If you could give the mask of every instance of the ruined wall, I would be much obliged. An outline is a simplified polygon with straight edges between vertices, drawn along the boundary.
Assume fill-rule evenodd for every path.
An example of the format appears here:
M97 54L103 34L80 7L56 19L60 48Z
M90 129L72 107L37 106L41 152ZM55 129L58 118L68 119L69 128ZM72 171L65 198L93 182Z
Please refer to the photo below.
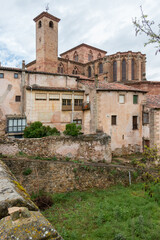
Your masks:
M5 139L7 140L2 139L0 143L0 152L4 155L15 155L22 152L30 156L51 157L55 157L55 156L59 159L64 159L69 158L72 160L82 160L85 162L91 161L96 162L102 161L110 163L111 161L111 156L110 137L104 133L99 135L87 135L75 137L60 136L48 137L37 139Z
M24 240L33 239L37 240L44 239L48 239L62 240L62 239L54 228L42 215L39 211L37 207L31 200L29 194L25 190L19 183L12 173L10 171L6 165L0 160L0 239L11 239L15 240L17 239Z
M133 183L135 179L132 173L136 170L126 167L122 167L114 165L111 166L107 164L101 163L88 163L88 164L69 162L62 162L41 160L37 160L17 159L15 160L7 159L2 160L5 162L17 178L20 183L26 188L29 193L36 192L42 190L53 193L58 192L67 192L75 190L83 191L92 188L105 188L112 185L121 184L129 185L129 171L131 172L131 176ZM31 169L31 174L27 176L24 174L27 169Z

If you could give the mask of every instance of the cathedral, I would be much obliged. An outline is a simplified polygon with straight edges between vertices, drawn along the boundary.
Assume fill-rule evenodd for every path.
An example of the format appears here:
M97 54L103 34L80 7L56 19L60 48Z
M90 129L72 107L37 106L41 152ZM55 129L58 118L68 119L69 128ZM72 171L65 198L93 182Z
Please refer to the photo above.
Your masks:
M139 52L126 51L108 55L106 51L87 44L83 43L68 50L58 56L58 26L60 19L46 12L43 12L34 18L36 28L36 59L26 65L24 60L21 68L13 68L0 66L0 82L2 87L0 90L0 135L6 135L10 137L22 138L25 126L35 121L40 121L45 125L55 127L62 132L65 130L66 124L73 122L82 126L82 130L84 134L93 134L97 132L104 132L111 136L111 146L113 154L119 155L142 151L145 144L150 146L160 143L160 133L156 131L156 123L160 116L159 105L157 104L160 91L160 84L146 81L146 55Z
M106 51L83 43L70 49L65 52L60 54L61 57L58 57L58 24L60 20L47 12L43 12L34 19L36 26L36 59L32 62L27 64L26 67L29 70L47 72L63 74L76 75L80 75L85 76L90 79L94 79L95 75L98 75L100 81L111 82L139 81L145 80L145 66L146 58L145 54L138 52L134 52L130 51L126 52L119 52L115 54L111 55L107 55Z

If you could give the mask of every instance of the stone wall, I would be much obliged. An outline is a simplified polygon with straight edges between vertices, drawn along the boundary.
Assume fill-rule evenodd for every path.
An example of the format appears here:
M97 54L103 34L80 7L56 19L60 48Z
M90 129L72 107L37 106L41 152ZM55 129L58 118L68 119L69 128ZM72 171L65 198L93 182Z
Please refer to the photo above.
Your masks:
M76 137L58 136L48 137L36 139L1 139L0 144L0 152L4 155L15 155L19 153L19 152L27 154L29 156L51 157L55 157L62 160L68 158L72 160L82 160L85 162L97 162L101 161L109 163L111 162L111 156L110 137L105 134L100 134L98 135L84 135Z
M132 173L137 170L130 168L121 166L112 165L101 163L85 163L64 162L40 160L17 159L13 160L9 159L5 159L3 160L14 174L20 183L26 188L29 193L36 192L42 190L53 193L56 192L67 192L75 190L83 191L92 188L106 188L112 185L119 184L129 185L129 171L131 172L132 177L132 181L135 181L134 175ZM30 171L30 174L26 176L25 173Z
M31 201L30 197L23 187L19 183L15 177L10 171L6 165L0 160L0 239L11 239L15 240L19 239L24 240L33 239L37 240L44 239L48 239L62 240L61 236L57 232L49 222L42 215L38 210L38 207Z

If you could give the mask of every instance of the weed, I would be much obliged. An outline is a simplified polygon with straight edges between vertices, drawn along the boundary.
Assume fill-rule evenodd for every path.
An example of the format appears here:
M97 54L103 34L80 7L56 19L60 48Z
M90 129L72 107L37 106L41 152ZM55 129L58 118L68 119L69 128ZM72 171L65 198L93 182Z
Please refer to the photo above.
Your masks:
M25 175L26 176L31 174L32 172L33 171L29 168L27 168L27 169L23 171L23 175Z
M65 157L65 161L70 161L71 158L67 156Z

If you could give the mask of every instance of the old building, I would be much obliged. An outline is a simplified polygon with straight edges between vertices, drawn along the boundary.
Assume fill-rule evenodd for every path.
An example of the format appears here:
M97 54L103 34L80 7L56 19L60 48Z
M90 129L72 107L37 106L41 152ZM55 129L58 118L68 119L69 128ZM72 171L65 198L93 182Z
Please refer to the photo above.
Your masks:
M99 80L103 80L107 82L112 82L141 81L145 79L146 69L145 71L146 58L145 54L141 54L140 52L134 52L130 51L126 52L119 52L115 54L111 55L106 55L108 52L83 43L63 53L58 58L58 22L61 20L46 12L42 12L41 14L37 16L34 20L36 24L36 59L32 62L27 64L26 67L29 70L50 72L55 73L79 75L84 75L89 78L94 78L95 74L98 74Z
M94 133L97 131L103 131L111 135L111 143L112 149L115 154L124 154L142 150L143 144L147 130L143 127L142 114L145 103L146 90L124 85L131 83L140 83L146 81L145 76L146 75L145 68L146 58L145 54L130 51L111 55L107 55L106 51L94 47L83 43L63 53L58 58L58 24L60 20L47 12L43 12L34 19L36 26L36 60L26 65L22 62L22 68L18 69L16 68L0 67L0 84L4 87L0 89L0 126L1 134L7 133L10 136L21 137L26 124L36 121L40 121L47 125L58 128L61 132L64 130L67 123L74 122L82 125L82 129L84 133Z

